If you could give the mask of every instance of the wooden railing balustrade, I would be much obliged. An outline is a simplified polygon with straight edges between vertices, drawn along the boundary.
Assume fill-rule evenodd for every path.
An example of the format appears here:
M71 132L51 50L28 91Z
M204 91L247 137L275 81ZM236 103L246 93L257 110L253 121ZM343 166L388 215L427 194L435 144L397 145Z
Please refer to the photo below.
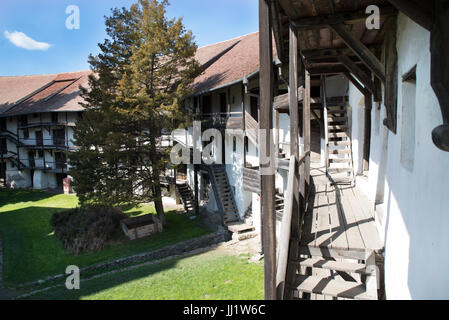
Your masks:
M290 252L290 241L297 241L301 235L291 235L293 224L298 224L300 233L301 233L302 220L305 212L299 212L299 217L300 221L293 221L294 195L299 192L299 186L295 177L298 174L301 182L305 182L306 178L305 174L299 175L300 169L301 165L306 164L310 159L310 151L306 151L297 162L294 155L291 156L289 162L287 190L285 194L284 211L282 218L281 226L277 248L276 288L277 300L283 300L286 296L286 285L288 277L288 272L294 270L293 268L288 269L288 263L298 257L289 257L296 252ZM299 210L305 211L305 206L299 206Z

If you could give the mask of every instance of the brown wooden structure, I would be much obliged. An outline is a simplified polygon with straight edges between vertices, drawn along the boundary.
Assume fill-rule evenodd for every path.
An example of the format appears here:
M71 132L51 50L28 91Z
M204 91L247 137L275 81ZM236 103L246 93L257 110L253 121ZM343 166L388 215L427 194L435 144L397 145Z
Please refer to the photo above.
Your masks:
M365 125L364 158L367 166L369 160L370 132L370 110L373 100L378 102L382 99L381 86L385 88L385 105L387 109L387 118L383 123L396 134L397 84L396 20L399 10L431 32L432 85L440 102L443 124L432 131L433 142L442 150L449 151L449 79L448 60L442 52L447 52L448 21L449 3L443 0L418 1L412 0L259 0L260 36L260 130L270 130L273 124L273 108L276 116L282 109L290 114L291 150L288 190L279 241L276 245L275 223L275 184L273 175L261 175L261 202L263 225L263 245L265 257L265 299L293 298L298 293L315 294L320 286L321 293L337 297L378 298L372 283L375 275L372 270L374 252L380 248L373 232L373 218L361 208L362 216L357 215L354 209L354 191L333 186L333 181L325 180L315 187L310 179L310 117L314 110L322 110L322 120L326 121L327 100L325 94L321 101L310 101L311 77L343 73L365 97ZM364 286L348 282L345 286L331 282L322 283L313 278L297 275L301 268L314 267L317 262L320 267L340 272L358 273L363 268ZM277 90L274 80L272 38L273 34L276 47L277 57L282 63L283 74L289 73L289 95L272 97ZM367 28L366 21L371 13L365 9L373 4L380 9L380 26L371 30ZM349 265L320 259L324 258L344 257L364 261L364 265ZM299 154L299 136L303 137L303 154ZM304 247L309 250L309 259L303 259ZM326 216L321 212L320 206L327 207ZM265 147L270 158L270 148L269 141ZM385 55L381 55L381 44L385 49Z

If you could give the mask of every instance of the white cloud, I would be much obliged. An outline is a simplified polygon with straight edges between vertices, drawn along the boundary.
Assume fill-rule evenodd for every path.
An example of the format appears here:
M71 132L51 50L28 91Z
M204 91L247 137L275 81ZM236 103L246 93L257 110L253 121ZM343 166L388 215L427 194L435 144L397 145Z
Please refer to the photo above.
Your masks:
M29 50L40 50L44 51L49 49L52 45L44 42L39 42L31 38L25 34L26 33L16 31L12 32L4 31L4 34L7 39L13 44L18 47Z

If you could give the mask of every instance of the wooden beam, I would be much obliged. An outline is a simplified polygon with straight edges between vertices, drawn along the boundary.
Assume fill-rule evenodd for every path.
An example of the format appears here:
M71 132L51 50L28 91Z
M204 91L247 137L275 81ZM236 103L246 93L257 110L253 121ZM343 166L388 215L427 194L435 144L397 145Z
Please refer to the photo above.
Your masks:
M369 168L370 148L371 144L371 121L372 101L372 97L371 93L368 93L365 97L365 110L364 108L365 115L364 113L365 118L364 123L364 133L363 156L363 170L368 172Z
M265 133L268 137L272 128L273 122L272 104L273 100L273 64L271 10L271 0L259 0L259 43L260 65L259 81L260 85L260 109L259 134ZM265 300L272 300L276 299L276 226L275 203L275 175L264 172L261 176L261 204L262 230L264 257L264 273L265 295ZM265 153L272 161L271 146L272 142L270 138L264 139L267 144L261 145L263 140L259 138L260 144L259 154ZM261 169L274 165L274 163L261 164Z
M448 36L449 38L449 21L448 17L449 13L449 3L446 1L436 0L436 22L431 34L431 43L430 47L431 55L431 84L439 101L442 116L443 124L435 128L432 132L432 140L437 147L444 151L449 151L449 62L447 58L447 54L449 51Z
M305 69L305 92L303 102L303 112L304 148L305 154L311 150L311 132L310 134L311 128L310 122L311 114L310 116L311 93L311 88L310 73ZM305 175L306 193L305 197L306 199L309 192L310 180L310 157L307 157L305 163Z
M368 14L363 10L359 10L361 11L340 13L329 15L325 15L310 17L300 18L291 20L293 25L297 28L301 29L322 28L328 25L339 24L345 23L346 24L355 24L364 23L368 17ZM390 6L386 7L381 7L380 12L381 18L391 16L397 14L397 10L393 7Z
M280 61L284 63L284 41L282 33L282 24L280 14L280 7L278 1L273 1L272 0L271 5L273 24L273 32L276 42L275 40L277 55Z
M299 122L298 99L298 33L290 24L289 33L289 96L290 132L290 153L295 159L299 159L299 130L298 126ZM299 236L300 200L299 190L295 187L293 191L294 193L291 200L292 214L291 233L295 238ZM294 280L296 267L289 263L287 265L286 283L292 283ZM293 256L297 250L297 243L292 243L290 240L289 256L289 260L297 258ZM293 184L295 186L299 186L299 173L296 162L295 167L293 179L294 179ZM287 289L282 298L288 299L292 299L292 291Z
M350 59L346 56L340 56L339 59L342 64L346 67L348 71L352 73L365 87L367 89L372 93L374 93L374 88L373 83L370 77L358 66Z
M354 52L365 64L381 81L385 83L386 79L385 72L385 68L382 64L372 52L359 40L342 24L329 25L333 31L339 35L349 48L351 48Z
M397 108L398 86L398 57L396 45L397 29L397 19L392 19L388 22L387 31L384 42L385 46L385 60L386 68L385 99L385 104L387 117L384 121L384 125L386 125L389 130L396 134L397 130Z
M349 73L345 73L346 78L364 95L366 95L370 93L362 84Z
M435 4L434 0L419 1L417 2L413 0L389 0L390 3L406 15L411 19L424 28L430 31L432 30L435 21L434 14L434 6Z

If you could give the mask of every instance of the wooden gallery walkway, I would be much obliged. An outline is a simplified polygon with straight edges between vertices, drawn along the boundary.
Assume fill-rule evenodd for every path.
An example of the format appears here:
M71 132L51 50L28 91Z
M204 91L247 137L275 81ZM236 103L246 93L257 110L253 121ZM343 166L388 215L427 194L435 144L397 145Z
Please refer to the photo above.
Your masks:
M293 288L295 298L330 299L342 298L357 299L377 299L378 295L377 289L379 276L375 262L375 254L383 248L375 225L374 214L369 201L355 188L348 185L333 185L325 173L325 169L314 166L310 172L315 186L315 191L311 196L305 217L300 244L300 258L297 278Z

